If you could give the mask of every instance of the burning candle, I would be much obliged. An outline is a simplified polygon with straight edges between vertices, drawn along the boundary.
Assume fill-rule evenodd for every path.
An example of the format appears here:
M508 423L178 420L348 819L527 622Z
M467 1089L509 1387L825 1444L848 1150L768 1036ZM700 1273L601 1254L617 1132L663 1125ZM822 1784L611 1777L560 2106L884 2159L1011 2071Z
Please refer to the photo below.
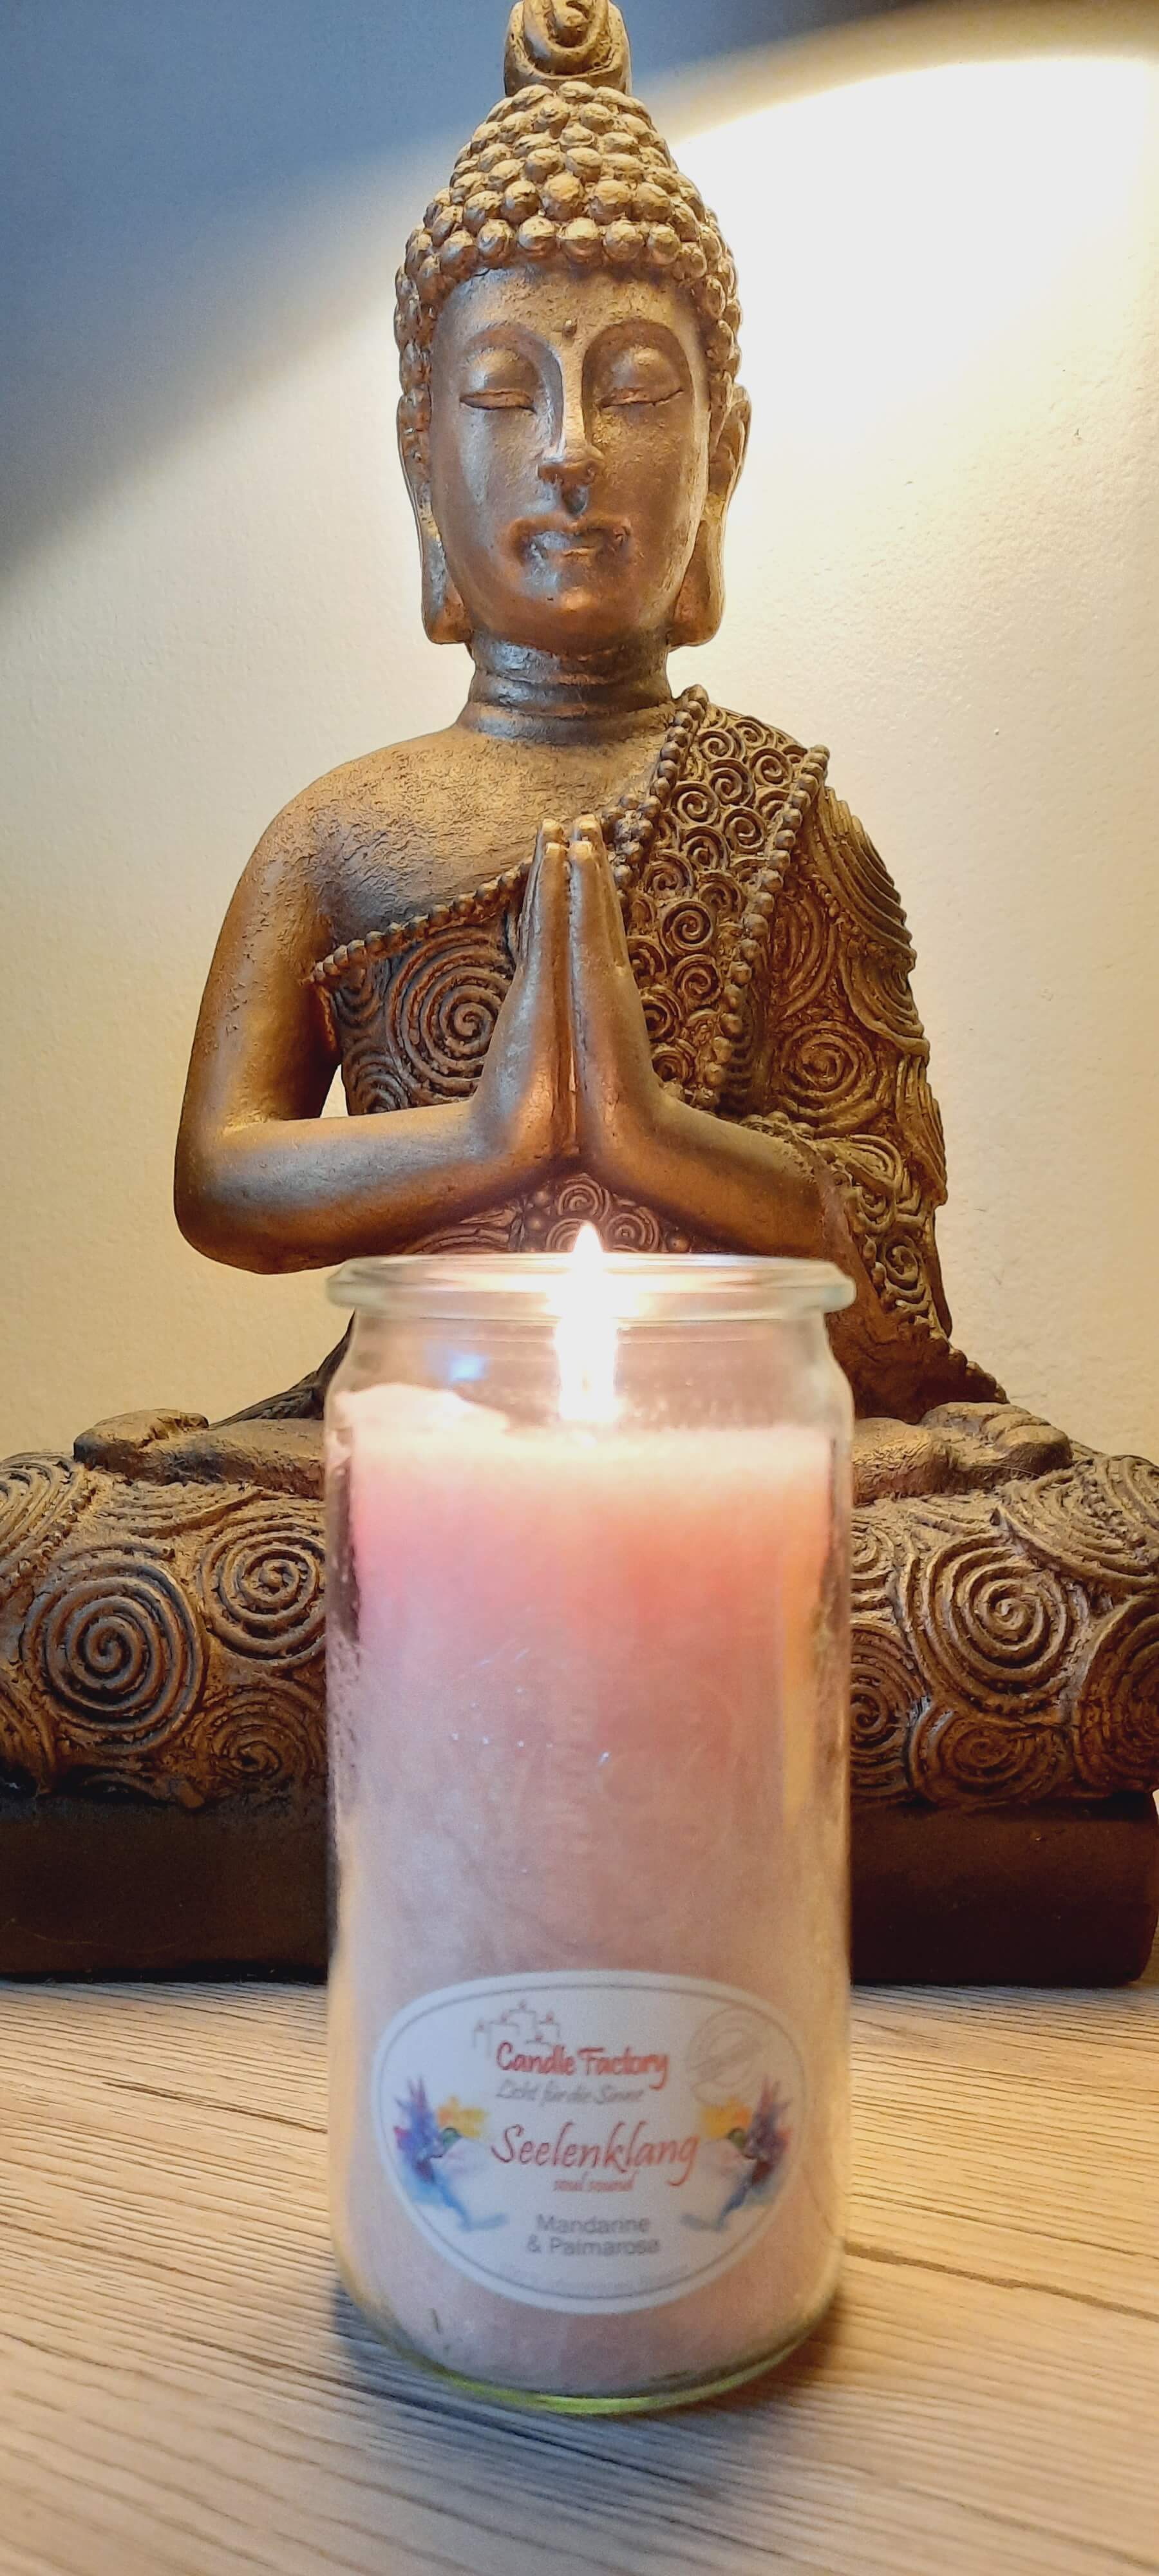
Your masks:
M346 2282L385 2335L416 2358L493 2392L598 2408L665 2403L732 2384L790 2350L822 2312L837 2278L843 2190L846 1998L846 1619L843 1576L851 1405L822 1321L847 1288L824 1264L601 1259L596 1244L572 1262L446 1258L357 1264L334 1287L356 1310L356 1335L329 1402L331 1775L338 1906L331 1980L331 2129L334 2233Z

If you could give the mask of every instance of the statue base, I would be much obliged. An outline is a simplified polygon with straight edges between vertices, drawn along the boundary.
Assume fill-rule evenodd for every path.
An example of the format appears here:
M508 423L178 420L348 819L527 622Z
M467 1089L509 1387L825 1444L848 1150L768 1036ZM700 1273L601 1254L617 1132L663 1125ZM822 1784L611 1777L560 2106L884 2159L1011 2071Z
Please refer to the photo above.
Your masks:
M0 1475L0 1974L151 1976L223 1972L322 1973L326 1956L323 1510L318 1422L264 1419L216 1427L186 1416L148 1415L97 1427L70 1458L38 1455L8 1461ZM888 1489L876 1494L862 1455L853 1531L852 1714L854 1966L861 1981L1064 1984L1120 1983L1145 1966L1159 1914L1159 1822L1149 1790L1159 1778L1159 1468L1086 1452L1044 1469L1041 1427L1014 1408L970 1408L970 1434L994 1449L992 1487L964 1492L907 1492L906 1428L873 1449ZM934 1425L951 1440L950 1407Z
M265 1803L241 1797L197 1813L144 1801L0 1797L0 1974L24 1977L159 1977L263 1974L298 1977L324 1974L327 1949L325 1798L313 1789ZM859 1983L1089 1985L1123 1983L1143 1972L1159 1921L1159 1819L1151 1796L1126 1794L1082 1808L1072 1803L965 1810L865 1805L855 1808L853 1840L853 1965Z

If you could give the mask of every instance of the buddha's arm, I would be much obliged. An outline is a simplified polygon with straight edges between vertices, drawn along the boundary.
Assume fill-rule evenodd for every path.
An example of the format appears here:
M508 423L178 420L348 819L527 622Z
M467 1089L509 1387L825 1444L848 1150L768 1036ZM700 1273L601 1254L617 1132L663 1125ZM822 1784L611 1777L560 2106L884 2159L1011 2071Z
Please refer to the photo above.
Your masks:
M625 1164L617 1185L632 1188L676 1223L729 1249L758 1255L831 1259L856 1280L860 1267L842 1212L840 1195L822 1161L791 1137L756 1125L738 1124L694 1108L672 1094L660 1090L643 1120L621 1126Z
M754 1254L826 1258L854 1283L854 1303L831 1321L834 1346L853 1386L859 1412L915 1420L937 1403L957 1400L991 1401L1000 1392L995 1381L954 1347L937 1314L911 1313L891 1299L876 1262L872 1268L853 1224L838 1180L824 1155L781 1116L751 1118L742 1124L692 1109L664 1094L651 1132L630 1150L636 1186L673 1221L731 1249ZM938 1296L942 1293L931 1246Z
M526 969L514 981L496 1037L494 1063L472 1100L343 1119L321 1117L337 1061L309 975L313 962L332 942L307 847L289 809L259 844L229 909L206 986L190 1065L176 1155L175 1206L180 1228L198 1249L233 1266L268 1272L326 1266L354 1254L402 1249L425 1232L498 1202L539 1172L556 1152L561 1082L557 1062L560 1014L549 976L535 961L560 955L559 930L528 941ZM534 899L541 913L563 905L562 853L545 878L539 870Z

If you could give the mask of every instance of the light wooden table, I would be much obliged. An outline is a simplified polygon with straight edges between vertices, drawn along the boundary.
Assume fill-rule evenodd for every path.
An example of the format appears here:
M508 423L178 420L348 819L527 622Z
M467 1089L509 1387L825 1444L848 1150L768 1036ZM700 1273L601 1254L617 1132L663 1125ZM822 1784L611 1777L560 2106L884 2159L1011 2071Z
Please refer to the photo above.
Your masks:
M1159 2569L1159 1984L1103 1995L861 1993L855 2005L856 2178L845 2286L835 2315L803 2356L740 2399L660 2419L572 2423L470 2407L389 2363L334 2287L324 2206L323 1999L306 1988L0 1989L0 2568L5 2576L283 2576L408 2576L450 2570L484 2576L671 2576L784 2569L859 2576L1097 2576Z

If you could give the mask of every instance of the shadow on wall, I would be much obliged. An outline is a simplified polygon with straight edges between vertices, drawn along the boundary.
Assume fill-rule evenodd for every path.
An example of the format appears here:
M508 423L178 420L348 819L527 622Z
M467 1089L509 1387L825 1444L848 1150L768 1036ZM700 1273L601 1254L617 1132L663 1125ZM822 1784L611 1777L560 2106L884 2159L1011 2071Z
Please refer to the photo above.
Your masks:
M400 247L374 227L385 184L414 173L421 205L427 172L452 152L500 91L507 0L160 0L10 0L2 46L0 130L10 203L0 210L5 255L0 293L0 337L7 353L0 409L7 478L3 549L17 557L151 450L339 324L392 274ZM628 0L636 83L643 90L690 62L865 14L869 0Z

